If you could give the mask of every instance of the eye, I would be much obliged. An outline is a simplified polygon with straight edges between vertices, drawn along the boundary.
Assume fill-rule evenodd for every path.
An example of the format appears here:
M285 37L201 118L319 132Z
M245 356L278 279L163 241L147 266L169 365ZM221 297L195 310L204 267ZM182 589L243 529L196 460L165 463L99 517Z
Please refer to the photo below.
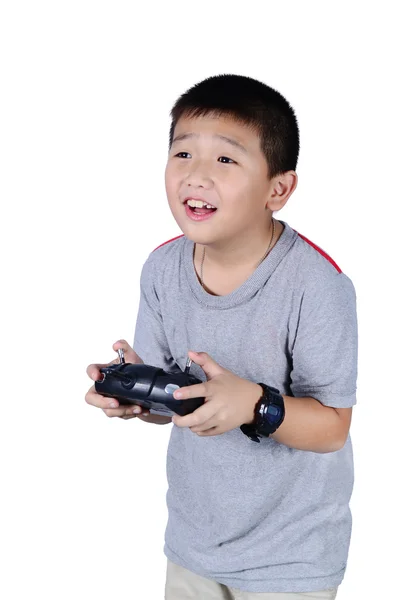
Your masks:
M230 157L222 156L218 158L226 159L227 161L231 161L231 163L235 163L235 161L234 160L229 158ZM181 157L178 155L187 154L185 155L190 154L187 152L180 152L174 156ZM222 164L231 164L225 162ZM184 158L183 156L182 158Z
M233 162L231 163L235 163L236 162L232 160L234 159L231 159L225 156L222 156L218 158L222 158L227 159L227 160ZM223 163L226 164L228 163Z

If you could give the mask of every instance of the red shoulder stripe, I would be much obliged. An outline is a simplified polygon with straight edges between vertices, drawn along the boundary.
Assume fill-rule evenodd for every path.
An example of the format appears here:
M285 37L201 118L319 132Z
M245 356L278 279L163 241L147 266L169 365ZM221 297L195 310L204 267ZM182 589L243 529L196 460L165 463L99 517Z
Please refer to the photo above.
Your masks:
M184 237L184 234L177 236L161 244L152 251L153 252L159 248L166 244L182 237Z
M299 236L316 250L330 262L339 273L343 272L340 268L330 256L323 250L318 246L303 235L297 232Z

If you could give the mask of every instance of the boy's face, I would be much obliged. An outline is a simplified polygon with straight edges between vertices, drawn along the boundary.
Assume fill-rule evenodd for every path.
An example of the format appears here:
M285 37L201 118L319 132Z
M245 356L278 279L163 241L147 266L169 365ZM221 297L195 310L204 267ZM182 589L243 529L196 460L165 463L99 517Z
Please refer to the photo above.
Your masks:
M165 173L166 191L171 212L182 231L189 239L205 244L220 241L225 241L258 231L267 224L265 208L274 184L268 178L268 165L260 147L260 140L255 132L229 118L217 118L208 116L196 118L180 118L175 128L174 137L168 157ZM184 202L185 197L202 197L217 209L210 218L202 221L194 221L188 216ZM240 143L242 149L216 136L224 136ZM177 140L181 135L195 134L182 140Z

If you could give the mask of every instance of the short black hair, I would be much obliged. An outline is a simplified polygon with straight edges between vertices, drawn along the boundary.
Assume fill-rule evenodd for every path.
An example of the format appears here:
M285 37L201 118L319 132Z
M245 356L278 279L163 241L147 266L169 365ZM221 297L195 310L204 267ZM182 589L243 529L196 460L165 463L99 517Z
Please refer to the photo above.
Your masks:
M217 117L226 116L254 130L259 136L261 149L266 159L269 170L269 179L286 171L296 169L299 151L299 131L296 116L293 109L287 100L276 90L261 82L250 77L232 74L222 74L209 77L193 86L178 98L170 112L172 120L169 135L169 149L171 148L176 124L181 117L199 117L208 115Z

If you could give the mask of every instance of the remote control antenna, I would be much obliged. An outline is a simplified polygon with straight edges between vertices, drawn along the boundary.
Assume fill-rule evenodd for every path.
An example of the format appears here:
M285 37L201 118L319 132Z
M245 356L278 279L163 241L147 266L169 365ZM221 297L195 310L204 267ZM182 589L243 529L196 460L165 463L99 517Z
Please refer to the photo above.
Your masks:
M120 361L120 365L121 364L125 363L124 354L124 353L123 349L119 349L117 350L119 357Z
M190 368L192 361L189 357L187 360L185 371L185 374L188 374L190 370Z

